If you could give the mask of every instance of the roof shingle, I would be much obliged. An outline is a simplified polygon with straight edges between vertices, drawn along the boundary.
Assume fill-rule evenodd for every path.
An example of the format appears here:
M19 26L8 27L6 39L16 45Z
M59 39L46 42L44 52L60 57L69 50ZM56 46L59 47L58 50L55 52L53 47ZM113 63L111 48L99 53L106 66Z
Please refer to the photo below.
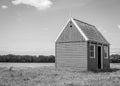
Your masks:
M73 19L79 27L87 37L89 41L93 41L106 44L110 44L108 42L103 36L97 29L94 25L91 25L89 24L76 19Z

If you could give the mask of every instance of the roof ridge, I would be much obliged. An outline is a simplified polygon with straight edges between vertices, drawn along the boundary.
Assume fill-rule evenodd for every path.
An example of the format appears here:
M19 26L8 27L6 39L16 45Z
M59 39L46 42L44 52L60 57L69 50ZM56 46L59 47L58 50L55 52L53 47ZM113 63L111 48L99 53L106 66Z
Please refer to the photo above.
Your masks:
M77 21L88 25L91 26L96 27L93 25L80 20L73 18L73 19Z

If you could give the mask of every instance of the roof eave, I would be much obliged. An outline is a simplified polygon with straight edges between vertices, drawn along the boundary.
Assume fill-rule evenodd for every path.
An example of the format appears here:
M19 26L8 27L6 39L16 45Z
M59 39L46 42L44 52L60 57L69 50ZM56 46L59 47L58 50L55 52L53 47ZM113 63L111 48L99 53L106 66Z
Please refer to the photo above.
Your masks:
M88 42L92 42L99 43L107 45L110 45L110 43L106 42L108 43L102 42L100 42L92 40L88 40Z

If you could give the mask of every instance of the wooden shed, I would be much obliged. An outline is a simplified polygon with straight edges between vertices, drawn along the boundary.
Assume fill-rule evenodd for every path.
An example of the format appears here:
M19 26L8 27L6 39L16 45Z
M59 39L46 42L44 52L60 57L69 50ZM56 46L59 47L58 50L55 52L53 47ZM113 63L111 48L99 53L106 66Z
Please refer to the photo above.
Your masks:
M55 64L57 68L60 67L71 67L78 68L82 70L106 70L110 69L109 54L109 44L108 42L103 36L97 29L96 27L92 25L81 21L73 18L70 18L65 26L61 32L58 36L55 43L55 56L56 56L55 60Z

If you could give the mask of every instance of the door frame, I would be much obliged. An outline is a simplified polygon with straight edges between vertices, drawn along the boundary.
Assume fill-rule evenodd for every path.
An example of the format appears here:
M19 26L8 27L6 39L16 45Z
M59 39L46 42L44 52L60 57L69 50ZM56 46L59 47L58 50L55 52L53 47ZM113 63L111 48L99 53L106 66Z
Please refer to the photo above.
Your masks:
M99 69L103 69L103 49L102 45L98 45L97 48L97 59L98 57L98 47L101 47L101 68ZM98 64L98 59L97 62Z

